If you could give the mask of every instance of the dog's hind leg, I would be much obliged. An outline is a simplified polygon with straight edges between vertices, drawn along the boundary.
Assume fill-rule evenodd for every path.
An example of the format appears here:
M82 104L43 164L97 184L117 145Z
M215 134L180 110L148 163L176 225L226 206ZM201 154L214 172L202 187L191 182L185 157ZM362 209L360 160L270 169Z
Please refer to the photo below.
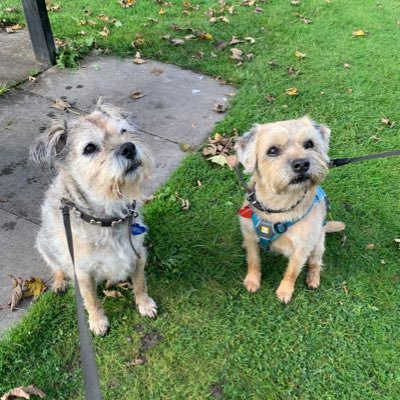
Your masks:
M302 249L300 249L295 251L291 257L290 257L288 266L286 270L283 278L277 290L276 289L276 294L279 300L286 304L291 300L294 290L296 280L298 276L305 264L307 259L307 256Z
M89 316L89 325L92 332L97 335L103 335L108 331L109 323L101 303L96 294L96 283L93 277L86 273L77 270L77 277L79 286L85 305L87 311Z
M244 237L244 242L243 244L246 250L247 254L247 274L243 283L246 288L249 292L256 292L260 288L261 282L261 273L260 254L259 245L252 235L246 234Z
M322 259L325 249L324 243L325 241L325 236L323 232L321 237L315 248L312 252L308 259L308 269L306 281L307 285L310 289L317 289L320 284L320 274L322 270Z
M157 313L157 306L153 299L148 295L147 290L147 286L145 281L145 277L144 270L146 262L146 256L143 251L141 254L141 259L137 260L136 266L132 278L133 290L134 292L136 305L137 305L139 312L142 316L147 316L152 318L156 317Z

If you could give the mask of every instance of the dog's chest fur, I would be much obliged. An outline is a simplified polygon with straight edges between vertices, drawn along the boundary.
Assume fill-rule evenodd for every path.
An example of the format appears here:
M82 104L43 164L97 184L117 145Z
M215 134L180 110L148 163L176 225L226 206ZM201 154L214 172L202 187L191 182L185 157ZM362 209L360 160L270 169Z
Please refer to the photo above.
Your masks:
M137 261L137 257L129 243L128 222L112 227L104 227L94 226L80 219L71 212L71 221L75 258L77 268L87 272L98 281L110 279L115 281L123 280L132 275ZM54 185L50 189L42 206L42 214L43 224L38 236L37 246L39 250L53 260L72 278L73 272L60 208L61 202L58 185ZM132 242L136 250L144 255L143 243L144 235L131 236ZM142 220L138 218L134 221L142 224Z

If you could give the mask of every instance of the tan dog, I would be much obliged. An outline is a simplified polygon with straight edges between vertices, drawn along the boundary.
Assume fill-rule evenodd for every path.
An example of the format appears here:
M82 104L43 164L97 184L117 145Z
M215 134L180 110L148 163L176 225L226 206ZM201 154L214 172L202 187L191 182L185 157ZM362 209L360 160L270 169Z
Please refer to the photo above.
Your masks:
M137 209L132 211L133 201L140 202L142 194L141 189L143 180L149 175L153 162L148 150L137 133L135 127L127 122L116 109L110 106L98 104L95 111L74 121L54 121L51 127L31 147L31 158L42 164L55 166L57 174L50 188L47 192L42 207L42 225L37 238L37 248L54 273L53 291L60 292L65 290L65 274L73 278L73 271L60 209L62 201L71 207L71 219L77 278L88 314L90 328L97 335L106 334L109 324L101 303L96 294L96 283L103 280L120 281L131 276L137 305L140 313L153 318L157 312L156 304L147 294L144 273L146 258L146 250L143 244L144 234L131 235L131 226L132 218L137 216ZM144 230L140 217L133 220Z
M247 257L248 273L243 283L249 292L256 292L260 287L261 273L259 247L260 243L274 251L282 254L289 258L289 264L282 280L276 292L277 298L287 304L292 297L296 280L304 265L308 262L307 287L314 289L319 287L324 247L325 232L344 230L344 224L340 222L330 222L324 226L327 209L323 191L318 187L328 170L328 151L330 131L326 126L318 125L306 117L301 119L258 125L238 139L236 146L237 154L247 173L251 174L250 187L254 194L246 202L240 212L240 221Z

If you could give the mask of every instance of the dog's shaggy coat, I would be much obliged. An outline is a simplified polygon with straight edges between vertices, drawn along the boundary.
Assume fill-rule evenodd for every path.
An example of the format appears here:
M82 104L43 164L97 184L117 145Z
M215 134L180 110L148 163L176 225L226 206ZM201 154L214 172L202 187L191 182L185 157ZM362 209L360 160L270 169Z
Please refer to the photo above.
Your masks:
M66 290L65 275L73 278L73 271L60 209L62 199L72 202L82 211L97 218L125 218L133 201L141 202L143 180L149 176L153 162L150 154L133 125L129 124L114 107L98 103L94 112L73 121L54 121L51 127L31 146L31 158L41 164L55 166L57 174L46 195L42 208L42 225L37 238L37 248L54 273L53 291L60 292ZM140 258L135 254L129 242L130 228L127 221L112 227L102 227L89 224L71 212L71 219L77 278L89 317L90 328L96 335L104 335L108 329L109 323L101 303L96 294L96 283L105 280L118 281L132 278L136 303L141 314L147 316L154 317L157 312L156 304L147 294L144 273L146 258L146 250L143 245L144 235L131 236L131 240ZM141 223L140 216L134 221Z
M324 201L315 203L307 215L307 211L313 202L317 187L322 181L328 169L329 158L328 153L330 130L325 126L319 125L305 117L300 119L257 125L238 140L236 147L239 159L247 173L251 174L250 187L254 187L257 200L267 208L281 212L264 212L253 208L260 218L275 223L301 219L275 240L270 247L272 251L280 253L289 258L289 264L282 280L276 292L277 297L284 303L288 303L293 296L295 282L304 265L308 262L307 284L309 288L317 288L320 284L320 275L324 250L325 232L343 230L345 225L340 222L329 222L325 227L326 205ZM253 292L259 289L261 282L261 272L259 248L259 239L251 219L240 217L241 228L244 238L244 246L247 252L248 273L243 283L249 292ZM247 200L244 205L248 205Z

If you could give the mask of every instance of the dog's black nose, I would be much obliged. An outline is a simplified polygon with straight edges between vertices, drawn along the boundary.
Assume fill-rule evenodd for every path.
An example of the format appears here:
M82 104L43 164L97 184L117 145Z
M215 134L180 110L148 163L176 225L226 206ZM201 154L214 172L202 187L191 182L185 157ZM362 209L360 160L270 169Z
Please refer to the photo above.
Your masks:
M118 154L119 155L131 160L132 160L135 158L136 154L136 148L134 144L130 142L125 142L127 143L122 144L119 149Z
M310 166L310 163L308 159L303 159L296 159L291 161L291 165L294 172L298 173L302 173L307 172Z

